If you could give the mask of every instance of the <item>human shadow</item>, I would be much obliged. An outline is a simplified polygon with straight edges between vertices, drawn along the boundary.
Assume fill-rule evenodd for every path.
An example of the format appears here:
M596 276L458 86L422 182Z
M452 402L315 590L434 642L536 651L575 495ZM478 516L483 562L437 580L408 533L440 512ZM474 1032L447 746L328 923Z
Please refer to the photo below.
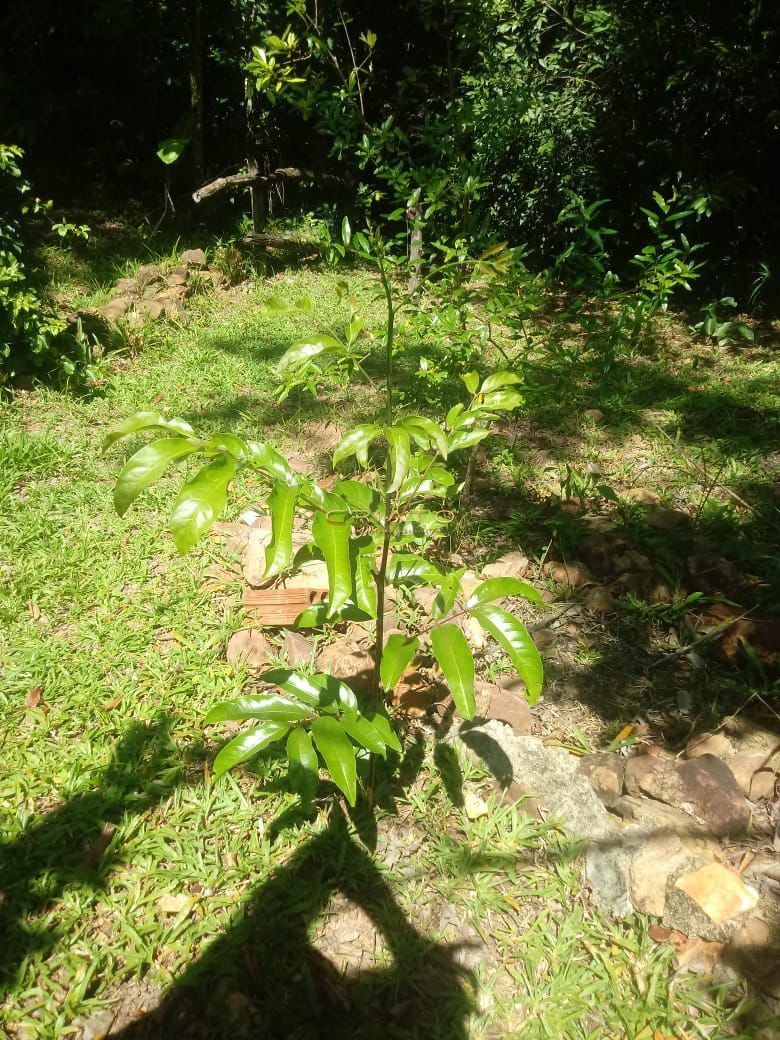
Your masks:
M133 723L117 745L112 759L92 789L37 817L13 840L0 844L0 936L0 994L12 983L15 971L31 955L52 950L61 937L44 917L69 884L76 883L82 888L101 889L121 857L121 843L117 829L125 816L142 813L164 799L182 780L182 771L173 776L170 771L171 743L167 718L162 717L150 724Z
M171 1037L192 1040L249 1037L277 1040L400 1038L407 1040L466 1040L473 1001L473 974L461 963L463 946L440 944L424 935L407 919L375 861L354 836L336 804L325 829L307 841L239 908L226 932L180 977L155 1010L115 1034L117 1040L160 1040ZM325 934L313 941L318 921L326 921Z

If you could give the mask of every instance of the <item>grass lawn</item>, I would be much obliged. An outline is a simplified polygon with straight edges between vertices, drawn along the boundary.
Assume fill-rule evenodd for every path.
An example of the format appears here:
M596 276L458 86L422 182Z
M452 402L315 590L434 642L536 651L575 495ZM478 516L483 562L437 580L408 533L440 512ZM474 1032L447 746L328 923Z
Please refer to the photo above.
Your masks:
M325 321L339 320L338 275L304 267L194 301L189 324L147 327L139 351L109 360L104 387L90 397L38 388L20 394L0 412L0 736L0 1035L27 1040L81 1036L81 1024L110 1008L124 1037L198 1037L599 1038L748 1037L741 989L713 989L671 972L669 948L653 944L642 919L611 923L591 906L580 877L578 851L552 824L532 821L514 804L473 820L453 801L424 731L409 726L398 783L385 782L375 820L345 818L338 803L324 796L311 817L302 816L273 756L214 782L208 768L223 734L201 727L206 709L241 688L244 676L225 662L226 642L244 623L237 584L213 589L205 570L222 559L218 542L179 559L164 526L177 476L161 481L121 521L112 510L111 491L120 463L141 439L100 455L103 434L131 411L153 405L205 429L224 429L302 451L306 421L334 414L340 425L373 414L368 390L335 389L326 400L274 403L274 362L307 319L262 315L258 303L271 293L312 296ZM725 482L764 507L773 493L756 445L772 433L776 362L753 355L726 361L700 345L677 353L676 372L663 360L622 362L608 378L567 344L559 323L560 350L546 353L529 382L528 411L510 440L490 442L482 479L499 489L499 508L475 521L466 541L482 557L519 544L540 559L553 529L576 544L576 524L552 529L544 489L597 456L605 482L625 485L641 456L643 484L662 475L664 492L691 507L755 574L764 602L777 593L764 513L741 514L720 487ZM488 793L491 778L465 759L458 764L465 790ZM254 499L247 480L232 497L230 520ZM610 433L580 418L584 407L608 413ZM691 459L718 475L715 490L689 473ZM562 665L550 664L552 701L567 682ZM724 402L752 409L748 418L724 420ZM636 610L624 624L653 626L658 619ZM368 278L355 274L358 293L372 294ZM620 521L631 531L642 526L629 510ZM687 446L667 446L682 424ZM157 1026L143 1014L163 1001ZM581 646L580 673L595 661ZM541 326L534 332L540 352L549 332Z

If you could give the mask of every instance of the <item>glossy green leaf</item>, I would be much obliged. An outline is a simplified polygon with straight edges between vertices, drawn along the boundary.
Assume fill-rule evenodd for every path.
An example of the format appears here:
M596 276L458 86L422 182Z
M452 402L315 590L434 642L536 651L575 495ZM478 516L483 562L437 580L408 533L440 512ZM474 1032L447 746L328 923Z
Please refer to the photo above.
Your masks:
M376 712L375 714L366 716L379 733L387 747L399 753L402 753L402 746L387 717L382 712Z
M479 374L475 371L471 371L460 376L465 385L469 393L474 394L476 391L479 384Z
M524 397L515 391L501 390L488 394L484 399L484 406L494 411L509 411L517 408L524 404Z
M380 428L374 424L361 424L350 431L343 437L337 446L333 455L333 463L334 467L344 460L352 455L356 456L359 464L365 468L368 464L368 447L372 440L380 434Z
M143 447L131 457L121 470L114 489L114 505L120 516L124 515L131 504L143 490L159 478L171 461L188 456L198 450L198 444L183 438L162 438Z
M259 680L275 685L307 704L323 710L348 711L357 710L357 701L353 690L339 679L324 673L315 673L310 675L291 669L275 669L261 675Z
M191 138L188 136L178 138L174 137L163 140L160 144L156 152L157 157L166 165L171 165L177 161L190 143Z
M237 765L244 762L253 757L268 745L281 739L289 730L289 723L266 720L260 722L257 726L237 736L221 749L214 762L213 769L215 776L220 776Z
M436 585L441 581L441 572L436 565L415 554L405 553L394 553L387 567L386 578L387 582L394 585L405 584L413 585L417 584Z
M180 434L194 436L194 429L183 420L178 418L166 419L157 411L139 411L128 417L114 430L107 434L103 441L102 447L103 451L120 439L133 433L150 428L160 428Z
M473 718L476 711L476 705L474 685L474 662L469 645L461 629L456 624L445 624L431 630L431 644L433 653L442 669L457 708L463 718L469 720Z
M329 584L328 616L335 614L351 597L353 585L350 562L350 543L351 521L349 514L344 512L345 503L333 495L326 495L326 510L316 513L312 522L312 535L315 543L322 552L327 567Z
M380 669L380 675L383 688L387 691L392 691L400 679L403 673L413 658L419 646L419 639L415 637L408 637L400 633L395 633L389 637L383 651Z
M292 730L289 735L287 741L288 776L292 787L301 797L304 804L309 804L316 790L319 778L319 762L309 732L299 727Z
M204 452L220 451L233 455L238 461L245 461L249 456L249 451L246 442L234 435L227 433L215 434L203 443L203 448Z
M263 578L267 579L280 573L289 566L292 555L292 547L293 525L298 488L276 481L267 501L272 521L272 538L266 549L266 570Z
M498 390L510 385L515 385L523 382L522 377L516 373L505 371L494 373L494 374L485 379L479 391L484 395L493 391Z
M455 601L461 590L461 579L467 568L463 567L441 577L439 585L439 591L432 605L431 616L435 621L448 615L453 608Z
M512 596L520 596L538 605L543 605L544 601L538 591L531 585L518 579L510 577L498 577L485 580L477 587L465 603L466 610L482 604Z
M316 357L326 353L334 353L347 354L346 346L330 335L320 334L293 345L287 350L278 363L278 371L282 373L289 368L299 367L307 363Z
M317 749L322 756L333 780L345 795L350 805L355 805L357 789L357 774L354 748L348 736L336 719L321 716L312 723L311 730Z
M413 415L405 418L400 425L409 430L412 437L421 434L425 439L421 446L433 445L442 457L446 460L448 452L447 436L442 427L437 423L423 416Z
M473 446L486 438L489 434L490 430L481 429L477 428L460 430L451 435L449 439L449 451L452 452Z
M284 722L300 721L311 717L312 708L294 700L270 693L244 696L217 705L210 710L203 721L206 726L220 722L254 718Z
M174 543L181 554L188 553L214 523L226 505L228 485L235 475L238 464L232 455L223 455L204 467L188 482L180 490L170 522Z
M445 420L445 424L448 428L452 428L454 424L464 410L464 403L456 403L448 412Z
M277 296L272 296L265 300L262 305L264 310L274 313L290 313L294 308L289 302Z
M387 493L391 494L399 489L408 472L410 460L410 437L408 431L400 427L385 427L383 433L389 444L391 467L391 476L387 488Z
M344 499L352 510L365 513L377 517L381 515L383 503L380 495L371 487L357 480L344 480L336 482L333 486L333 492L337 494Z
M352 739L370 751L386 758L386 743L380 731L365 717L357 713L349 713L341 716L339 720L342 727Z
M541 692L543 684L543 666L541 658L530 634L522 623L502 608L495 605L485 603L473 609L471 613L484 628L491 633L506 652L526 687L529 703L535 703Z
M352 234L350 222L346 215L343 219L341 229L343 245L349 245L352 237Z
M261 442L247 442L247 448L250 462L253 467L265 472L272 477L290 484L298 484L298 478L284 458L268 444Z
M376 618L377 610L377 591L375 579L375 550L373 538L367 536L357 539L351 539L350 548L351 563L354 581L354 594L352 598L359 608L372 618Z

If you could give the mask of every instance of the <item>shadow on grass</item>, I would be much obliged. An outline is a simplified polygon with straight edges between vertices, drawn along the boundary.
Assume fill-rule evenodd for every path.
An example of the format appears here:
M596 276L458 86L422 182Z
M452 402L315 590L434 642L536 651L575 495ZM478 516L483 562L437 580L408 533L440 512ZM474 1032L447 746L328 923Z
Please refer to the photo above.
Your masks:
M182 778L159 782L158 777L170 767L172 745L167 718L151 724L133 724L117 746L113 759L103 772L95 788L35 818L16 839L0 845L0 936L0 992L13 981L14 973L28 956L50 950L61 938L46 920L35 920L52 908L70 883L94 890L102 888L122 856L121 841L112 841L114 830L126 816L141 814L171 794Z
M288 1038L416 1038L428 1040L467 1040L468 1018L473 1006L473 978L458 960L459 947L436 943L420 934L406 918L370 854L350 835L348 825L335 806L327 828L306 842L247 900L224 935L186 970L155 1011L115 1035L122 1040L159 1040L170 1037L213 1039L247 1037L281 1040ZM343 973L312 942L312 930L337 896L363 911L385 952L386 966L359 964ZM351 930L340 945L335 931L337 948L347 947L356 937Z

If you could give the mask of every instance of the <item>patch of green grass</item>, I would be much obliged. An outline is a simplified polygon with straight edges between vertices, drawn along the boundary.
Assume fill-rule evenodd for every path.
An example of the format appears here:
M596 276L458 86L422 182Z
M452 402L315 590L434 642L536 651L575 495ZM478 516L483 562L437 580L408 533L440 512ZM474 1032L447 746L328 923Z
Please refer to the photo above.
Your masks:
M263 315L258 305L267 295L312 295L327 324L343 318L335 273L302 270L273 277L247 296L197 298L187 327L149 326L136 359L108 362L102 391L86 399L42 389L19 395L2 413L0 511L0 709L3 715L0 835L0 1020L9 1036L45 1040L79 1035L73 1019L115 1005L140 982L167 993L161 1035L175 1036L184 1015L209 1024L210 1036L263 1035L308 1036L325 1019L333 1036L410 1038L643 1036L643 1030L738 1035L732 1012L670 978L666 955L649 944L640 921L611 926L584 901L577 848L548 825L533 823L515 807L492 804L486 774L468 761L423 760L424 746L411 732L394 801L380 802L373 857L357 837L372 830L370 819L347 826L326 801L311 818L301 816L273 757L214 783L208 768L222 734L204 732L201 721L207 708L237 691L246 679L223 660L227 640L245 621L236 596L217 599L202 587L203 568L219 554L213 543L181 560L163 527L180 474L161 482L121 521L112 510L111 491L120 464L142 439L100 455L101 437L128 412L153 405L198 425L294 445L310 417L370 415L371 399L342 389L319 401L306 398L275 404L273 363L294 337L311 329L304 319ZM340 977L312 949L347 904L361 907L385 945L356 976ZM461 805L464 790L489 799L491 812L472 821ZM247 477L228 516L234 518L256 491ZM357 273L350 280L371 305L372 281Z

